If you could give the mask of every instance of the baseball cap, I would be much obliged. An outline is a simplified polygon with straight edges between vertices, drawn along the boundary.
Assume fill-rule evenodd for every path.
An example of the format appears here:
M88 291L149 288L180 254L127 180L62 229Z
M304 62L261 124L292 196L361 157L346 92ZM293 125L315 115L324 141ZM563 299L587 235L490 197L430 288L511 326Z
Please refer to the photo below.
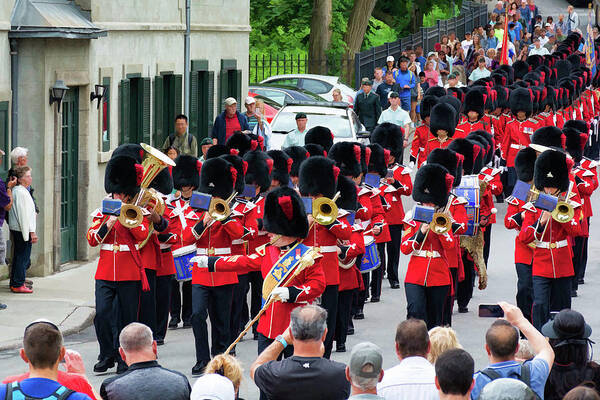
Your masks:
M24 331L26 332L28 328L29 328L34 325L41 323L46 324L50 326L56 330L60 332L60 330L57 325L49 320L44 318L40 318L33 321L26 326Z
M256 103L256 101L254 97L250 96L246 97L244 104L252 104Z
M235 400L235 390L232 382L224 376L216 374L205 374L198 378L193 386L190 398L192 400Z
M456 79L457 77L458 76L454 73L450 73L447 78L448 79Z
M395 91L390 91L388 95L388 98L399 98L399 94Z
M200 143L201 146L206 145L211 145L213 143L211 138L203 138L201 142Z
M362 78L361 83L361 85L367 85L372 86L373 83L371 79L364 77L366 78Z
M352 349L349 367L351 373L356 376L364 378L373 378L378 377L382 369L383 357L381 348L373 343L367 342L356 344Z
M307 117L307 115L305 113L301 112L299 113L297 113L295 117L296 120L301 119L306 119Z
M230 106L234 104L237 104L237 100L236 99L232 97L227 97L224 102L225 106Z
M395 61L394 57L390 55L390 57L389 55L386 59L386 62L393 62Z

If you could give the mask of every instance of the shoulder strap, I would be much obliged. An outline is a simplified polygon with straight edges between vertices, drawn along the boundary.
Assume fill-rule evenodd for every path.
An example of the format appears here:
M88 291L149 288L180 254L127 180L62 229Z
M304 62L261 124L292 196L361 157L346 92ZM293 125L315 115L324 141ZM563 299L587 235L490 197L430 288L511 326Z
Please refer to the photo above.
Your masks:
M487 368L485 369L480 371L480 373L487 377L492 381L496 379L501 378L501 376L498 372L491 368Z
M49 398L55 397L56 399L57 400L67 400L71 395L71 394L75 393L74 391L63 386L61 386L55 391L53 395L49 396Z
M169 137L169 146L172 146L174 141L175 136L174 134L170 134Z
M187 133L188 137L188 145L190 148L191 149L192 140L193 138L192 136L189 132Z
M528 386L530 387L531 379L531 373L530 364L521 364L520 378L519 379Z
M19 382L13 382L6 385L6 391L5 400L35 400L39 399L48 400L66 400L75 392L61 385L51 394L47 397L43 398L32 397L25 394L22 390L20 386ZM13 392L19 395L13 398Z

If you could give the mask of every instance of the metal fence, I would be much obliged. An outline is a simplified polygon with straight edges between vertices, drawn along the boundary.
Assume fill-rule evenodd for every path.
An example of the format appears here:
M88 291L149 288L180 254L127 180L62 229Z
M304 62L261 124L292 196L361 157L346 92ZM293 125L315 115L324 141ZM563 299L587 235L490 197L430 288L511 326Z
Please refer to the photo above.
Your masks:
M258 83L265 79L275 75L286 74L301 74L308 73L309 65L313 64L325 70L326 75L340 75L343 69L353 64L354 60L345 58L342 56L330 56L325 59L309 59L307 54L269 54L255 54L249 56L249 83Z
M366 76L371 77L376 66L384 66L387 56L391 55L398 59L403 49L409 46L414 47L419 45L423 47L425 54L433 49L435 44L441 41L441 37L449 32L454 31L458 38L463 38L466 31L470 32L475 28L479 26L485 26L488 21L487 5L476 3L469 1L463 1L460 14L458 16L445 20L438 20L436 25L432 27L422 27L419 32L410 35L380 46L374 47L356 54L354 61L355 69L355 87L358 87L361 78Z

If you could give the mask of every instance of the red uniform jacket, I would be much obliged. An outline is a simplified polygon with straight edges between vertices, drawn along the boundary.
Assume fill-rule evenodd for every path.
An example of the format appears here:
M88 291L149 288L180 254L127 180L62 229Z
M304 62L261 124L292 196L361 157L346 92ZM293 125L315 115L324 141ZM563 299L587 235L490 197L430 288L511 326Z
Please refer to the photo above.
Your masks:
M380 234L375 236L376 243L385 243L390 241L391 237L389 232L389 228L385 220L385 211L383 207L385 199L383 199L381 190L385 189L383 185L380 189L372 189L371 194L371 201L373 213L372 218L372 227L379 226L381 230Z
M270 242L266 231L259 229L255 235L249 239L248 244L248 254L252 254L256 248ZM265 196L261 195L253 203L257 206L252 209L251 215L248 216L248 219L254 219L258 224L258 228L262 228L262 222L258 221L263 219L264 211L264 206Z
M384 216L385 220L388 225L401 225L403 222L405 214L401 198L401 196L409 196L412 192L412 181L410 175L410 170L406 167L395 163L391 168L393 171L393 177L384 188L380 188L383 192L383 196L387 204L384 207Z
M501 181L501 177L500 170L495 168L485 167L481 171L479 175L479 179L487 182L488 184L486 190L484 194L484 199L480 199L483 203L484 201L490 210L494 208L493 196L497 196L503 193L503 186ZM490 224L496 223L496 213L490 213L489 220Z
M466 232L468 225L468 218L465 206L467 204L467 200L462 197L454 197L450 206L449 211L454 221L452 225L452 232L455 239L454 248L446 250L446 257L450 268L459 268L459 275L463 275L465 271L461 271L462 259L459 238L459 236Z
M443 142L442 142L436 137L432 135L431 135L428 141L426 146L424 158L426 159L431 152L432 151L437 148L447 148L450 143L451 143L452 139L453 138L448 138Z
M455 132L452 139L461 138L466 138L471 132L479 130L483 130L490 133L491 127L489 121L484 120L484 117L474 122L471 122L467 120L457 125Z
M232 215L243 225L243 234L241 238L232 240L231 245L232 251L232 255L247 255L247 242L252 239L256 239L258 236L258 226L255 211L256 207L254 203L238 197L232 207Z
M347 269L340 267L340 277L339 292L360 288L363 282L361 274L357 266L358 259L365 253L365 248L363 234L364 230L360 224L356 224L352 226L352 233L350 239L351 240L343 241L341 248L345 250L345 253L339 256L346 264L353 259L357 260L351 267Z
M440 235L430 232L426 235L420 232L421 223L411 220L405 222L406 232L402 240L401 249L402 253L407 255L411 254L405 278L405 283L410 283L425 286L439 286L450 285L452 281L448 261L446 257L446 251L454 248L455 244L454 235L450 232Z
M257 331L271 339L275 338L286 330L290 323L290 314L293 309L303 304L309 303L322 294L325 288L325 277L320 263L315 262L313 266L308 267L302 271L292 280L284 285L289 288L290 298L287 302L273 302L259 320ZM209 258L209 273L214 275L225 274L247 273L253 271L260 271L263 277L267 276L276 262L287 250L282 250L274 246L268 245L261 254L254 253L248 256L232 256L219 258L213 257Z
M161 254L161 261L157 270L157 276L164 276L173 275L176 273L172 250L172 246L179 241L177 233L173 231L170 225L169 225L166 231L159 233L155 233L158 241ZM163 217L168 221L170 221L171 208L165 207L165 211Z
M197 255L231 255L231 241L242 237L244 232L243 227L239 221L231 217L223 221L214 221L209 227L205 227L202 221L205 213L199 214L200 221L194 227L188 227L184 233L184 242L187 244L195 243L197 248ZM192 270L192 284L196 284L212 287L238 283L237 274L233 272L218 274L212 273L202 268L194 267Z
M175 197L171 195L167 197L166 208L169 209L169 214L164 216L169 220L169 232L174 233L177 237L177 241L172 246L172 250L174 251L184 246L184 232L187 228L195 225L200 219L197 213L193 209L189 207L189 201L184 199L181 197Z
M95 280L118 281L140 281L140 267L135 261L128 245L131 239L136 246L143 241L147 237L149 224L147 218L144 218L142 224L135 228L129 229L122 226L118 220L109 232L105 222L109 217L103 215L99 208L92 215L93 218L91 227L88 229L87 236L88 243L93 247L100 245L101 247L97 270L95 276ZM131 234L130 236L125 232L127 231Z
M507 167L514 167L514 160L518 151L530 144L530 137L538 127L538 122L530 118L523 121L513 120L507 124L505 131L504 140L501 147L502 157L507 163Z
M531 203L527 203L511 196L506 199L508 206L504 221L505 227L509 229L514 229L520 232L523 225L523 213L525 204L531 205ZM530 244L523 243L518 234L516 235L515 242L515 255L514 253L515 262L528 265L532 265L533 255L533 251L535 247L534 243L528 243Z
M497 116L489 114L484 116L482 120L489 124L490 130L488 131L493 137L496 148L499 148L501 143L502 143L504 130L504 124L501 118L501 116Z
M413 140L411 145L410 160L416 164L419 168L426 159L426 148L429 140L432 136L429 129L428 125L423 124L415 129Z
M579 235L579 224L577 220L577 216L567 223L559 223L550 218L547 224L548 228L538 222L541 216L541 210L537 210L530 202L523 207L525 210L525 216L523 219L523 227L519 233L519 237L524 244L535 242L536 247L534 251L532 271L533 276L539 276L549 278L558 278L572 276L574 275L572 260L572 255L568 240L569 236L573 237Z
M576 177L577 189L583 201L583 217L585 218L589 217L593 215L591 202L590 198L594 190L598 189L599 183L597 177L592 171L585 168L580 165L574 168L572 172L574 173Z
M551 114L552 116L552 125L557 127L561 129L563 128L565 122L562 114L560 111L556 111Z

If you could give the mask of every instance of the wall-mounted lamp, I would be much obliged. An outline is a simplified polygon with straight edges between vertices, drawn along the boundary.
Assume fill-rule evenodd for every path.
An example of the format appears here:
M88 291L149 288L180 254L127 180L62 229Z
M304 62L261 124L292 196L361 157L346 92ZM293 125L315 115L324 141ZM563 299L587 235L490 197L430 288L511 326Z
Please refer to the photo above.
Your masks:
M100 85L96 84L95 86L95 90L94 91L90 93L90 101L92 102L96 99L98 99L97 108L98 110L102 99L106 94L108 90L108 85Z
M50 90L49 104L51 105L55 102L58 102L58 107L57 111L60 112L60 106L63 99L69 87L65 85L64 80L57 80L54 85Z

